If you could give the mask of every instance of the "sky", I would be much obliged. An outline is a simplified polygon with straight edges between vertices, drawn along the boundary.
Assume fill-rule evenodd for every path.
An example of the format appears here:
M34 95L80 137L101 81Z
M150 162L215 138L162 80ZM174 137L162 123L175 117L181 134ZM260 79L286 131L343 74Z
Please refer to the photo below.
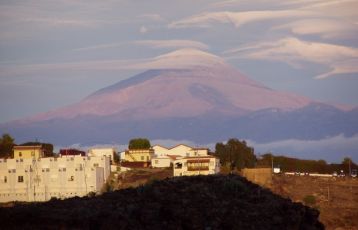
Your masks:
M130 67L129 63L140 63L181 48L194 48L220 56L248 76L274 89L293 92L319 101L358 106L358 0L233 0L221 1L199 0L153 0L149 1L137 0L29 0L25 1L3 0L0 5L0 123L30 116L77 102L97 90L144 71L151 66L139 65Z

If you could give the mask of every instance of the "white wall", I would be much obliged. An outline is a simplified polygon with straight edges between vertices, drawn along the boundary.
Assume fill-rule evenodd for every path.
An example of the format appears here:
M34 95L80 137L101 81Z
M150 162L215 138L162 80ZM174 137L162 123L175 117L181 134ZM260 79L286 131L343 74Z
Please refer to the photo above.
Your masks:
M195 148L182 144L170 148L166 148L162 146L158 145L153 146L154 151L156 156L159 157L170 155L176 155L184 157L191 156L204 156L208 155L208 149L204 148Z
M152 147L154 151L154 154L159 157L164 156L165 156L169 153L169 149L165 147L158 145L156 145Z
M171 159L168 157L165 156L161 157L153 158L151 161L151 166L154 168L165 168L170 167L171 163Z
M113 148L91 148L93 149L89 149L88 154L89 152L89 156L105 156L110 157L110 160L113 161L113 157L115 157L112 155L116 154L116 150Z
M110 173L109 161L109 157L94 157L68 156L59 158L41 158L37 160L27 159L20 160L12 159L0 159L0 202L17 201L45 201L51 199L51 197L62 198L66 198L76 196L84 196L90 192L100 192L101 189Z
M173 176L184 176L201 175L205 175L216 174L220 172L220 162L217 158L210 156L206 157L187 157L176 160L173 163ZM210 161L206 164L208 165L208 169L206 170L202 169L193 171L188 170L188 161L190 161L191 160L208 160ZM176 167L179 164L181 164L181 168Z

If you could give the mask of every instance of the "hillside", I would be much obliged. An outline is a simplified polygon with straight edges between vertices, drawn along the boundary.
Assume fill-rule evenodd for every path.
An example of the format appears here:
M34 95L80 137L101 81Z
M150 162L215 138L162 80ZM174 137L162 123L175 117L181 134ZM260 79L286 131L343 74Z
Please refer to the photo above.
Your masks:
M2 219L0 226L5 229L12 228L43 229L47 228L56 229L70 228L83 229L323 229L323 225L318 220L319 212L299 203L294 203L256 185L237 175L222 176L202 176L174 178L156 181L146 185L104 194L100 196L91 198L75 198L62 201L56 200L45 203L18 205L12 208L0 208L0 215Z
M309 196L314 197L313 202L308 205L320 209L320 221L325 224L326 229L358 229L358 179L340 178L322 178L302 176L273 176L272 190L283 197L287 197L297 202L304 202L305 198Z

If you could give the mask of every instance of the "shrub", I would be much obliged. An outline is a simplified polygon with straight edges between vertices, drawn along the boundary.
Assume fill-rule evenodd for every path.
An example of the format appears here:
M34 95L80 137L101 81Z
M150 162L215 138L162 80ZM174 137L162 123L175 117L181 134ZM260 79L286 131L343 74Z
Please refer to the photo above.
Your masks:
M311 206L316 204L316 197L312 195L308 195L304 197L303 200L304 204L308 205L312 205Z

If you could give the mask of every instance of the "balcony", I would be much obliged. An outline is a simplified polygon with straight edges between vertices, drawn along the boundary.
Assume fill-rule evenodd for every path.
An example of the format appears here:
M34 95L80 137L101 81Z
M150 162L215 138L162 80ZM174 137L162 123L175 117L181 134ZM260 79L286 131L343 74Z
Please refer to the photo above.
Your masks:
M209 169L209 167L207 166L188 166L188 171L208 171Z

